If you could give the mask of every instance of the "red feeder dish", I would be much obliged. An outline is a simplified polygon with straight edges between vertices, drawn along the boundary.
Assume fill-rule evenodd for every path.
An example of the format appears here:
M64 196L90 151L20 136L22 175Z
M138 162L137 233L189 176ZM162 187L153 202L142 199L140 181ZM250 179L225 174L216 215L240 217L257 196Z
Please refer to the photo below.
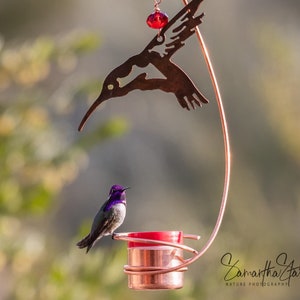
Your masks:
M149 15L146 21L149 27L155 29L160 29L164 27L168 22L168 18L167 14L164 13L160 11L156 11Z

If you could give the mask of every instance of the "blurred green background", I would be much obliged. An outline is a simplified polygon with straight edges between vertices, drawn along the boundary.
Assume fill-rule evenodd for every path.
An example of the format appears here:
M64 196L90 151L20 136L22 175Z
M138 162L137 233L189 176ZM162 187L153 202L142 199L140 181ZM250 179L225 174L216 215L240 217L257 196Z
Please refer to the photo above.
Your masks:
M292 279L289 287L228 287L224 280L226 270L220 263L221 256L230 251L245 269L263 269L266 259L273 260L283 251L299 267L300 163L299 81L300 75L300 6L298 0L229 1L204 1L201 8L206 14L201 30L211 55L220 86L228 119L232 149L232 175L228 206L219 235L209 251L185 273L185 287L177 291L138 292L127 289L127 277L122 270L126 260L126 243L104 239L87 255L74 245L88 231L95 212L106 198L110 186L115 183L133 187L127 192L128 202L127 218L119 231L178 230L201 235L202 239L193 245L198 250L206 242L215 224L223 188L224 158L220 122L210 82L195 37L190 38L174 59L192 78L211 102L202 108L189 112L182 110L173 95L157 91L145 92L135 91L125 97L108 102L95 112L82 133L76 131L83 114L101 90L101 82L109 72L131 56L141 51L156 33L145 25L145 19L153 11L153 1L95 1L0 0L0 214L0 299L169 299L253 299L254 295L262 299L299 299L298 277ZM160 7L172 17L182 6L181 1L164 0ZM245 283L260 281L246 278Z

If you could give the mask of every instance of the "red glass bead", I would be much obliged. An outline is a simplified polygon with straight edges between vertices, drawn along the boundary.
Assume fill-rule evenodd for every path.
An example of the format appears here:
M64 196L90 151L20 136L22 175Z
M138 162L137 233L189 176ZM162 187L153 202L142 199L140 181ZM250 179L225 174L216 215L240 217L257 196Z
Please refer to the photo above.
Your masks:
M164 13L160 11L156 11L154 12L148 16L147 21L146 21L149 27L156 29L160 29L164 27L168 22L168 18L167 14Z

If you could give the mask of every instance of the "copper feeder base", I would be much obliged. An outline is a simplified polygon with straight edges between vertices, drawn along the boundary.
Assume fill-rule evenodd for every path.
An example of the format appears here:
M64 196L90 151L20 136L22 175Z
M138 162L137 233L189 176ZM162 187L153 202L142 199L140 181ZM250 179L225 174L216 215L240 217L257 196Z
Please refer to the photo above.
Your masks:
M140 274L134 275L128 274L128 287L132 289L178 289L183 287L183 270L162 274L157 274L153 275L147 274L147 271L154 271L169 267L174 267L180 265L182 262L182 257L183 251L179 249L174 249L173 247L163 246L158 246L154 247L147 247L151 249L135 248L128 248L128 263L131 270L140 271Z
M179 289L183 287L184 271L186 271L188 267L180 267L185 261L183 257L183 250L186 250L197 255L197 251L187 246L183 245L183 238L199 239L201 237L194 235L185 235L180 231L164 231L162 232L136 232L115 234L113 239L123 240L128 241L128 265L124 265L124 271L128 276L128 287L137 290L151 290L174 289Z

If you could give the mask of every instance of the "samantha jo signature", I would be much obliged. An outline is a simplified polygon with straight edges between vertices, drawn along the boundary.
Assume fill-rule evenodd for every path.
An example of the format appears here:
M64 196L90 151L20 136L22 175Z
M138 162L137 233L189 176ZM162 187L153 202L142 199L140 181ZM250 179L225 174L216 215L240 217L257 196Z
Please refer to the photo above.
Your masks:
M249 278L261 279L261 283L263 287L267 279L276 279L281 282L285 282L289 287L292 278L300 278L300 265L295 266L295 259L288 259L288 254L284 252L279 254L274 261L270 260L266 260L263 268L255 269L249 269L241 268L239 265L240 262L239 259L234 259L232 254L228 252L222 256L220 261L223 266L225 266L227 271L223 279L227 282L236 279L244 279Z

